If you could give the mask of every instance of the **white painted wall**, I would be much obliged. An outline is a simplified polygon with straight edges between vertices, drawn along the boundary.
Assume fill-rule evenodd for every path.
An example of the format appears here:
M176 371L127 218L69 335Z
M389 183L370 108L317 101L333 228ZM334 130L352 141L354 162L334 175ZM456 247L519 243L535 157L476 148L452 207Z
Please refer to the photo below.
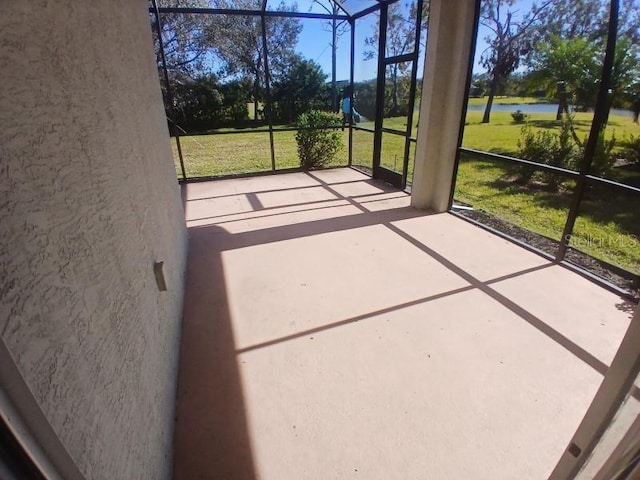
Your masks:
M453 176L466 89L468 68L472 52L476 2L468 0L431 0L430 6L428 38L423 78L424 82L420 107L420 122L418 127L415 166L412 188L411 205L416 208L430 210L436 212L444 212L448 210L450 197L453 186Z
M171 447L186 243L184 220L163 110L153 50L146 0L112 0L105 2L82 2L75 0L0 0L0 224L0 333L20 372L56 433L87 479L164 479L171 475ZM168 292L158 292L153 273L153 261L164 261Z

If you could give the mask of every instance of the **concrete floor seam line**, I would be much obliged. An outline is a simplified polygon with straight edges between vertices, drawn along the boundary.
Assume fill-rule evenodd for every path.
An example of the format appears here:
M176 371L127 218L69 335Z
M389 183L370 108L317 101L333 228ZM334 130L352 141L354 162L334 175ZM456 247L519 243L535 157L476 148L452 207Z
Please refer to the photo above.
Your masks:
M216 223L199 226L190 226L188 230L214 229L216 234L223 236L216 246L219 251L233 250L253 246L334 232L350 230L384 224L386 222L398 221L422 216L426 213L410 208L397 208L381 212L369 212L364 216L362 212L343 216L260 229L237 233L221 232Z
M363 201L359 201L359 204L364 204L382 202L390 200L405 198L404 196L399 196L395 197L389 197L381 199L376 199ZM371 195L364 195L359 198L366 197L368 197ZM349 197L352 198L357 198L359 197Z
M537 317L518 305L514 302L485 284L475 277L442 256L396 226L391 224L385 224L385 226L417 247L422 250L444 266L483 292L527 322L539 331L543 333L601 374L604 375L608 369L608 366L571 340L545 323Z
M313 185L305 185L293 187L287 187L280 189L273 189L261 190L250 192L256 194L278 193L304 189L319 188L322 186L318 184ZM194 198L186 200L188 202L195 202L199 201L220 199L225 198L244 195L244 192L234 192L234 193L215 196L204 197L200 198ZM180 187L187 190L190 185L197 185L197 183L193 183L189 184L185 184ZM227 179L228 180L213 180L221 182L232 181Z
M236 219L219 220L211 223L214 224L230 223L232 222L245 220L255 218L268 218L274 216L320 210L324 208L332 208L350 205L345 200L339 199L332 199L334 200L329 200L314 202L307 202L306 205L335 202L344 202L337 205L328 205L320 206L316 208L312 208L296 210L271 214L261 215L253 217L243 217ZM269 207L256 211L254 210L239 212L231 214L208 217L204 217L186 220L187 223L192 222L210 220L220 219L225 217L229 217L243 215L249 215L253 213L261 213L267 211L293 207L302 206L305 204L293 204L274 207Z
M218 221L209 224L201 225L194 225L195 227L199 226L214 225L220 225L246 221L249 220L253 220L264 219L282 216L316 211L334 208L345 207L350 206L343 202L342 204L303 209L284 212L265 214L261 215L247 216L242 217L242 218ZM188 222L204 221L202 220L189 220ZM254 213L260 213L259 211Z
M271 189L252 191L253 194L259 194L278 193L306 189L319 188L323 185L319 183L312 185L305 185L293 187L286 187L278 189ZM211 200L237 196L244 195L244 193L237 191L231 194L228 194L198 198L185 199L185 202L194 202L206 200ZM363 182L363 180L353 180L349 181L326 183L326 185L344 185ZM390 189L388 192L382 192L378 193L354 196L353 198L357 198L365 196L370 196L388 193L395 190ZM188 183L181 186L186 192L189 185L198 185L198 183ZM211 180L214 181L218 181L222 182L235 181L232 179L223 179L221 180ZM323 182L313 177L316 182ZM365 179L365 183L368 183Z
M313 177L314 179L320 183L322 183L328 185L347 185L357 183L367 183L371 183L371 179L367 179L363 180L362 179L343 181L337 182L333 182L329 183L319 179L317 177ZM325 169L325 171L327 170L329 169Z
M475 289L477 288L472 285L467 286L444 292L423 298L407 302L373 312L352 317L340 321L310 329L283 337L236 350L237 355L286 342L324 331L330 330L336 328L361 321L373 318L389 313L414 306L419 305Z
M356 199L384 195L391 193L399 193L403 194L396 197L391 197L394 198L402 198L409 197L409 194L403 191L400 191L394 188L395 189L391 189L380 192L374 193L369 193L357 195L351 195L347 198Z

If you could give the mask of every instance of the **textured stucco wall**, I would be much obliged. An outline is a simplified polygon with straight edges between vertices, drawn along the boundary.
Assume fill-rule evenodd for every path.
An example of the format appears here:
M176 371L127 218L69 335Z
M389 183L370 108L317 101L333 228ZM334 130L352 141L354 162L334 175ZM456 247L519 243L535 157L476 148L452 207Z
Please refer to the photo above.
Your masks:
M44 413L87 479L169 479L186 238L181 203L170 149L155 66L146 0L111 0L104 2L69 0L0 0L0 247L0 333ZM164 261L168 292L158 292L152 269L154 260Z

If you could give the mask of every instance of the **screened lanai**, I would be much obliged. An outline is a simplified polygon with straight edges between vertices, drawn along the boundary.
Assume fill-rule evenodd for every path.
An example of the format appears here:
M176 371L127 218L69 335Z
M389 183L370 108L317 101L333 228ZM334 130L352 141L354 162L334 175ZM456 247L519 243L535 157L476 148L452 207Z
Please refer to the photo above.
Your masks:
M607 441L614 443L634 431L639 398L633 371L604 402L609 409L588 408L592 399L615 387L598 389L629 326L629 313L637 302L640 249L637 205L640 175L635 155L639 66L638 2L596 1L498 2L360 2L348 0L291 4L267 2L154 2L150 10L176 167L194 250L201 256L189 265L194 290L185 311L184 375L176 443L178 472L206 471L208 459L193 454L195 443L208 444L220 469L254 478L302 478L308 461L314 471L309 478L350 478L360 471L372 478L391 478L388 469L403 468L410 479L425 468L438 478L585 478L611 470L598 459L578 474L623 400L625 409ZM343 146L322 169L307 169L300 164L298 133L313 129L336 132ZM467 425L472 439L484 438L477 457L452 466L447 453L459 457L465 450L448 444ZM233 404L207 379L204 396L192 398L211 363L221 362ZM452 364L406 366L403 361L417 361L416 348L429 359L436 326L442 333L443 355ZM317 128L299 120L312 109L334 114L334 122ZM586 59L580 74L550 69L582 52ZM574 25L571 8L589 3L593 24ZM466 385L488 402L484 405L447 396ZM492 356L496 351L521 367L504 376L492 369L506 361ZM351 449L361 427L372 443ZM375 362L367 352L375 339L384 341ZM451 414L449 408L461 413L461 423L433 420ZM522 420L515 435L502 416ZM523 453L530 448L545 460L538 464ZM208 427L223 429L221 437L207 438ZM461 318L478 320L492 325L460 324ZM222 445L228 441L237 448L226 456ZM206 282L217 286L201 299ZM420 457L413 462L405 458L405 450ZM393 455L381 456L386 449L400 448ZM211 325L211 311L223 320ZM350 374L334 373L344 364ZM407 419L397 417L405 404ZM368 391L379 395L368 404ZM407 273L406 286L396 274ZM209 402L221 411L208 413ZM394 428L405 427L405 439ZM510 471L499 459L510 459ZM525 378L540 379L533 387Z
M504 235L546 257L554 259L629 297L636 297L640 279L640 222L633 207L640 194L637 147L638 70L638 2L622 2L620 28L609 20L609 2L591 1L592 27L581 26L584 39L595 45L585 66L575 66L586 74L549 70L564 48L583 48L570 38L570 16L564 13L558 21L549 12L569 7L549 1L537 6L521 1L510 6L479 2L473 29L474 47L469 62L460 124L451 123L451 135L457 135L454 172L439 181L456 185L447 203L452 213ZM340 148L324 167L351 167L402 189L411 188L415 169L416 150L428 30L429 2L317 1L293 4L253 1L150 2L151 18L178 178L182 182L241 175L292 171L300 168L296 134L314 127L300 123L300 115L312 109L336 113L323 128L336 132ZM515 42L525 32L527 39L507 70L499 72L496 42ZM496 26L513 16L503 39L495 37ZM607 69L604 62L607 50L611 50Z
M358 119L343 126L338 118L333 127L341 129L343 148L329 165L356 167L403 188L410 182L416 137L416 80L423 63L426 25L428 9L422 3L380 2L374 1L330 2L307 2L303 5L271 2L192 2L189 7L177 2L159 2L151 10L156 32L162 30L163 45L157 40L159 64L164 81L170 129L174 138L177 172L182 181L218 176L280 171L298 167L295 141L297 115L312 108L339 112L345 96L350 100L351 116ZM236 89L237 104L222 106L232 115L203 119L202 111L179 109L186 103L179 100L185 95L201 96L203 89L216 89L214 78L226 83L220 90ZM215 29L226 32L236 31L249 45L216 45L215 35L209 39ZM229 162L229 149L240 148L247 142L260 145L260 150ZM208 76L209 84L196 85L192 75ZM179 68L194 61L198 68ZM388 11L396 21L387 22ZM219 137L213 135L241 135L232 137ZM236 62L235 54L245 59ZM194 47L200 41L207 45ZM194 137L193 133L209 134Z
M422 6L398 0L351 8L359 3L274 3L119 0L96 2L26 0L2 3L0 37L3 84L0 99L0 478L58 480L163 479L287 480L314 479L632 480L640 476L640 311L637 304L637 158L638 2L609 0L432 0ZM321 164L304 164L310 152L323 154Z

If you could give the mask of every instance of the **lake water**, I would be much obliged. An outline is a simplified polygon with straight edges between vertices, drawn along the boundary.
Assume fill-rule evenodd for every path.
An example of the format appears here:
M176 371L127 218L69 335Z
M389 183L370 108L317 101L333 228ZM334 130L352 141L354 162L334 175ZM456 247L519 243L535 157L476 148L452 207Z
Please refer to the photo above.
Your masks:
M516 110L520 110L525 113L553 113L557 112L558 104L496 104L494 103L492 107L492 111L505 112L515 112ZM611 109L611 115L632 116L630 111L618 109ZM468 111L484 111L486 105L468 105Z

